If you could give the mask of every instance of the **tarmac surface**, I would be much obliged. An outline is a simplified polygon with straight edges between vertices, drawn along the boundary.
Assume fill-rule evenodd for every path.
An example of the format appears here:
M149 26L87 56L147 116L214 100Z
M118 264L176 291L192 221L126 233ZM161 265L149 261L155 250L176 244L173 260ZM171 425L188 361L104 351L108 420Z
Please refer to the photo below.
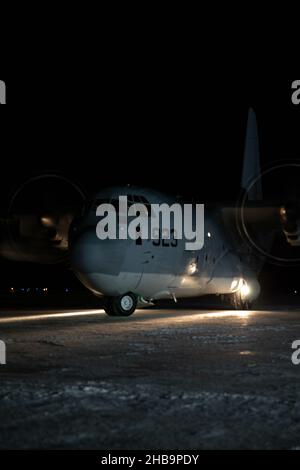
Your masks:
M224 449L300 449L300 366L292 363L292 343L300 338L300 309L283 307L276 310L243 311L157 308L137 311L131 318L109 318L100 310L26 310L0 309L0 339L6 343L6 364L0 365L0 449L151 449L155 450Z

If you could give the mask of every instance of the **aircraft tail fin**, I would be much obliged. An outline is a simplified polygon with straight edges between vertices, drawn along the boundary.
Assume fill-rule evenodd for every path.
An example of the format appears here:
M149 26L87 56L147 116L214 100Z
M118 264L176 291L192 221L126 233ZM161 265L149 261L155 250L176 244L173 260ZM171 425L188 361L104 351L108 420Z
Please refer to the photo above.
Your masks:
M249 108L246 137L244 158L241 185L244 190L247 191L248 199L252 201L262 200L262 187L260 177L255 183L255 178L258 178L261 174L260 159L259 142L256 115L253 109Z

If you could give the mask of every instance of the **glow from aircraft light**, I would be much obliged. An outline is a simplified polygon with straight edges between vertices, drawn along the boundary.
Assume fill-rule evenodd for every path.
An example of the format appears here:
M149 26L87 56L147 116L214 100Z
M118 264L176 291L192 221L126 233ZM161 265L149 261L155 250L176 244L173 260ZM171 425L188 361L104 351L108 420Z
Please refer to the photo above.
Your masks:
M240 290L241 290L241 294L244 298L248 297L251 291L251 290L247 283L244 280L244 282Z
M211 238L211 233L209 231L207 234L208 238Z
M159 313L155 319L155 323L158 325L169 325L172 320L172 325L177 324L182 327L190 323L194 323L196 319L199 322L204 321L206 322L216 320L224 321L228 318L234 320L241 321L243 326L246 326L246 321L254 315L260 313L256 311L240 311L236 310L228 311L213 311L205 313L193 312L195 313L187 313L186 310L181 313L174 311L166 310L165 314L163 313L161 316ZM140 321L144 324L152 324L154 320L152 316L149 320L146 315L141 318L137 317L133 319L135 320ZM140 310L139 314L145 313L145 311ZM175 316L170 316L172 312ZM167 319L165 315L167 314Z
M223 318L230 317L245 318L249 318L253 312L247 311L237 311L233 310L235 311L225 311L208 313L204 314L200 314L199 317L208 318Z
M41 314L26 316L0 318L0 324L15 322L43 320L61 318L84 316L99 315L100 313L104 313L104 310L91 310L87 311L69 312L61 313L45 314Z
M234 291L238 289L239 287L239 283L241 282L237 279L233 280L233 281L231 285L231 290Z
M197 270L197 264L198 263L194 262L190 264L188 268L188 274L191 275L195 274Z
M44 320L71 318L91 316L98 316L99 318L106 319L109 321L124 320L122 317L113 319L108 318L104 315L104 310L86 310L88 311L81 310L81 311L44 314L37 314L25 316L25 315L12 317L0 318L0 324L6 324L22 322L30 322ZM182 315L178 315L178 311L175 310L172 320L173 323L183 324L195 321L195 316L199 321L203 320L232 318L241 319L247 319L260 312L254 311L244 311L240 310L224 311L215 311L204 313L200 313L186 314L186 310ZM136 313L142 314L142 318L137 315L131 319L132 320L145 323L152 323L154 318L148 319L148 315L152 316L153 312L138 309ZM155 319L155 323L164 324L169 322L170 318L166 319L165 315L160 316L159 313ZM168 315L171 313L170 310L165 310ZM126 324L127 319L123 324Z

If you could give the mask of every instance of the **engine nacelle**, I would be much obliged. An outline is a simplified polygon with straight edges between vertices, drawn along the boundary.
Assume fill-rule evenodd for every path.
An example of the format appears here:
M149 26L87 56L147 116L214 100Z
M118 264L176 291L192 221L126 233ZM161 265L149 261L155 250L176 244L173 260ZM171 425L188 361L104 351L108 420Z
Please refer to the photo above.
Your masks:
M6 220L0 221L0 256L13 261L36 262L40 263L53 264L58 263L64 260L68 252L68 232L73 216L65 214L57 219L56 225L50 223L51 218L48 216L42 220L39 216L27 214L21 214Z
M7 218L0 221L0 255L10 260L44 263L57 263L65 260L68 252L69 229L73 219L81 214L85 206L85 195L77 184L62 176L54 174L45 174L31 178L23 183L12 195L9 205Z
M287 240L290 245L296 247L300 246L300 208L299 204L292 203L288 204L280 209L280 216L283 229L285 235Z

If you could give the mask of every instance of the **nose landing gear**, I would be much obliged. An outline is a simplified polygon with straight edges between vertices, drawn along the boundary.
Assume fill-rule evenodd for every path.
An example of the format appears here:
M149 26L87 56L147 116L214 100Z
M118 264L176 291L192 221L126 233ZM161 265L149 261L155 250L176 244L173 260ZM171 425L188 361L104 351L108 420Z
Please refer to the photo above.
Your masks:
M104 308L105 312L110 316L121 316L125 317L129 316L133 314L136 308L137 304L137 298L133 293L128 293L118 297L111 297L107 299Z

